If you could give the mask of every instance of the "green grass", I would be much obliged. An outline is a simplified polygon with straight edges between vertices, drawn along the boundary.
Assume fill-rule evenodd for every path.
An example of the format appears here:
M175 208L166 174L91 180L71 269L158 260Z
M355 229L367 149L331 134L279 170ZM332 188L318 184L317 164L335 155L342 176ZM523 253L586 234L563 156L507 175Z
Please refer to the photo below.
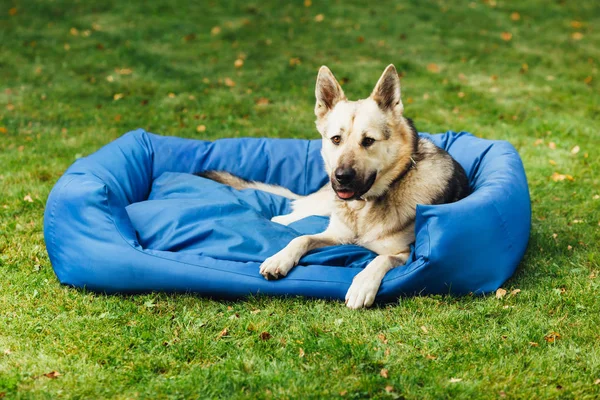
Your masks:
M600 4L596 1L408 1L397 4L385 0L365 7L362 2L316 1L308 8L301 2L194 2L175 0L150 2L5 0L0 3L0 395L11 398L493 398L599 398L600 376L600 181L600 74ZM105 296L62 287L54 276L44 248L42 223L45 200L54 183L72 162L138 126L157 133L202 139L249 136L317 138L312 115L314 82L319 65L327 64L342 81L350 98L366 97L386 65L393 62L402 74L404 106L421 131L467 130L483 138L510 140L521 153L528 176L533 206L533 224L528 252L516 274L503 287L522 291L504 298L431 296L402 299L395 305L354 312L337 302L261 298L235 302L215 301L188 295ZM573 180L553 181L553 172L573 176ZM554 343L544 340L552 331L561 335ZM61 373L55 380L44 375L52 371ZM245 62L240 69L233 66L239 57ZM271 338L263 341L260 333L269 331ZM225 327L229 335L218 338Z

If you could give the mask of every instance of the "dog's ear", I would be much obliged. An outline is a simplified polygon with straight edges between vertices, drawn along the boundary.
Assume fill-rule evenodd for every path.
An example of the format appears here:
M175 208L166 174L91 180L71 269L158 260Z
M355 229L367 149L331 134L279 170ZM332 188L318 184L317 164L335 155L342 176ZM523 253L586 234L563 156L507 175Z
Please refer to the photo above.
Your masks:
M371 98L376 101L380 108L384 111L392 110L401 114L403 111L403 105L401 99L400 81L394 64L390 64L385 70L378 81L371 95Z
M328 67L322 66L319 71L316 83L315 94L316 98L315 111L315 115L319 118L324 117L328 112L332 110L339 101L347 99L340 85Z

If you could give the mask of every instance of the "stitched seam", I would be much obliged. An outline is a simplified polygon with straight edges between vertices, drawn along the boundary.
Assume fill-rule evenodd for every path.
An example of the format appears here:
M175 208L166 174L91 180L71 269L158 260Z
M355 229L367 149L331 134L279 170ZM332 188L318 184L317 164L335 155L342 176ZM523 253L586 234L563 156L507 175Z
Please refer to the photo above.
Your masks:
M306 151L304 167L304 173L305 171L304 178L304 188L303 195L307 195L308 193L308 156L310 148L311 142L312 141L308 141L308 143L306 147Z

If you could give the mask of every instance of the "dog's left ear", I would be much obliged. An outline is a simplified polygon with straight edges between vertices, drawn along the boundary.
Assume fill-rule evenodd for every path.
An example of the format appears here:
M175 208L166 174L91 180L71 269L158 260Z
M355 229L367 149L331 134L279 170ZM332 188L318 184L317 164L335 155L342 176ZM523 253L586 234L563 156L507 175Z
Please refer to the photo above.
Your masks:
M394 64L390 64L385 70L376 85L371 95L371 98L376 101L380 108L384 111L392 110L401 114L403 111L403 105L401 99L400 81Z

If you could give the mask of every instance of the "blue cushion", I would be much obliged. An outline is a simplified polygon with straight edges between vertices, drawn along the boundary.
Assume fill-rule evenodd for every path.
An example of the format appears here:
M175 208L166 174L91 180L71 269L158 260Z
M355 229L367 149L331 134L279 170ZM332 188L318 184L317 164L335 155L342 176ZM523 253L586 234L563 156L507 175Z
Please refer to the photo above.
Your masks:
M94 291L110 293L132 293L153 291L192 292L219 298L235 298L251 295L298 295L342 300L355 275L375 257L374 253L357 246L334 246L310 252L283 280L267 281L259 273L259 265L263 260L281 249L295 236L325 230L328 218L313 216L286 226L270 222L270 217L291 211L288 199L254 190L239 191L191 174L203 170L226 170L245 178L284 186L299 194L309 194L327 182L320 154L321 141L281 139L223 139L212 142L160 136L136 129L87 157L77 160L58 181L49 196L45 212L44 231L47 249L54 269L61 283ZM512 275L526 250L531 224L530 198L523 165L514 147L507 142L483 140L464 132L437 135L421 134L448 151L466 170L473 192L466 198L453 204L417 206L416 241L408 264L391 270L385 277L376 301L395 301L399 296L420 293L462 294L492 292Z

